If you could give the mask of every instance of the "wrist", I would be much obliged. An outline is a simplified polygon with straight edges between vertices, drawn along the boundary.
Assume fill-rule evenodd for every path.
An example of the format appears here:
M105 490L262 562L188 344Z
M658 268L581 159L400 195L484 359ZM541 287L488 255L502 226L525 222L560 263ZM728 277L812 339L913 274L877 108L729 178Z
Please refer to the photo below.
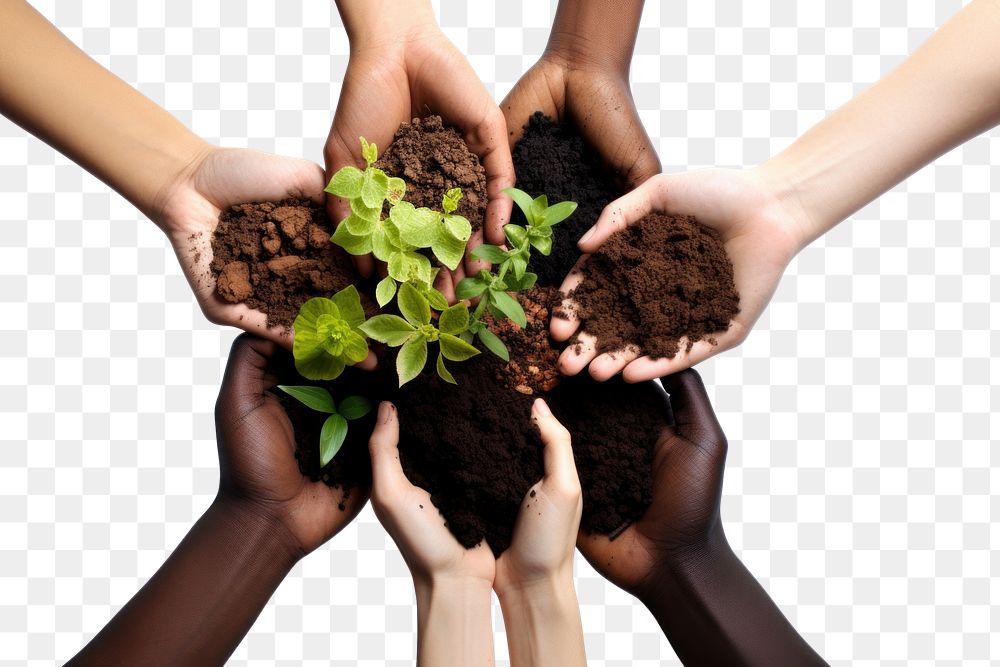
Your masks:
M233 496L220 492L206 512L212 515L235 534L240 535L241 542L250 545L262 558L287 567L289 571L307 552L291 532L278 512L258 502L252 500Z
M549 614L576 608L576 594L572 569L564 568L548 576L524 582L508 582L495 585L494 589L503 608L522 611L544 617Z
M634 592L637 598L656 615L658 608L676 598L680 591L688 588L691 582L697 581L713 570L720 563L735 555L720 525L691 543L666 550L657 557L648 575Z
M801 167L791 164L780 155L754 168L750 172L770 198L771 204L779 209L778 215L769 216L783 226L782 232L793 240L791 251L792 257L825 232L831 225L824 221L820 215L809 206L810 199L805 182L800 178Z
M543 57L556 61L566 69L584 69L611 73L627 79L642 11L643 0L573 0L559 3L549 40Z
M426 0L337 0L337 5L342 17L352 54L372 49L384 50L390 48L398 48L418 35L425 34L430 30L439 30L431 3Z

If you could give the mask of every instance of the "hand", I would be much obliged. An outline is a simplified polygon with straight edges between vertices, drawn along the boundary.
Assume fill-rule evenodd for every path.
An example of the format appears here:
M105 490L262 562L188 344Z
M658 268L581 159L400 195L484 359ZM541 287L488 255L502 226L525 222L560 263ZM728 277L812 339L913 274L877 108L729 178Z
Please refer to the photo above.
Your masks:
M597 355L596 339L582 331L579 336L582 346L567 348L560 357L560 368L566 375L575 375L589 365L591 375L601 382L621 372L627 382L637 382L675 373L740 344L744 340L770 300L788 263L805 244L805 226L801 209L775 195L775 188L757 171L704 170L672 175L659 175L607 206L594 226L578 243L584 253L593 253L616 231L638 222L651 211L693 215L702 223L718 231L734 268L735 284L740 296L740 310L727 331L715 335L715 345L705 339L695 343L689 351L678 353L674 358L653 360L629 350ZM570 319L552 318L551 333L556 341L567 340L579 326L570 306L565 309ZM575 269L563 283L561 290L567 294L584 279Z
M704 550L716 532L721 536L722 528L719 511L727 446L727 441L716 418L702 382L696 371L686 370L662 379L664 387L669 394L675 425L665 430L656 445L653 463L653 501L643 517L612 540L603 535L580 533L577 546L596 570L613 583L640 598L659 570L675 559L686 558Z
M288 158L242 149L222 149L206 145L204 149L174 181L166 185L152 204L150 216L167 234L183 270L206 317L214 323L235 326L291 348L292 336L282 327L267 328L265 314L241 304L230 304L219 297L210 265L213 258L211 240L221 212L238 203L300 198L322 202L324 182L320 166L305 160Z
M640 119L629 87L627 67L623 70L584 61L547 50L535 65L525 73L500 105L511 133L509 139L512 147L521 136L523 127L534 112L541 111L552 118L569 123L577 129L588 146L594 149L613 172L623 190L631 190L660 171L660 162Z
M500 191L514 185L514 175L503 115L468 62L438 28L428 5L413 3L404 8L399 7L377 13L375 25L349 26L351 54L333 123L324 151L328 178L343 165L364 166L359 154L358 137L364 136L382 149L389 145L400 123L430 113L440 115L446 124L457 129L486 170L488 203L484 230L474 234L468 245L469 250L482 243L483 235L493 244L503 244L502 226L509 221L512 201ZM350 213L343 201L330 197L327 205L332 219L339 222ZM358 269L367 276L372 272L373 262L371 256L359 259ZM480 262L468 261L466 269L471 276L482 266ZM344 22L350 24L354 20L364 23L366 18L347 15ZM342 13L359 11L342 5Z
M399 548L414 578L415 584L422 585L441 580L470 580L492 586L496 568L491 550L483 542L471 549L464 548L454 537L445 525L428 492L410 483L403 472L398 453L399 425L396 408L390 402L382 402L379 407L376 427L369 442L373 473L372 504L377 517Z
M220 497L274 520L276 528L285 532L300 557L316 549L346 526L360 511L367 500L368 489L354 489L346 499L343 491L308 479L302 475L294 458L295 444L293 427L279 401L270 391L277 383L272 361L281 350L275 343L243 334L234 342L215 411L220 463Z

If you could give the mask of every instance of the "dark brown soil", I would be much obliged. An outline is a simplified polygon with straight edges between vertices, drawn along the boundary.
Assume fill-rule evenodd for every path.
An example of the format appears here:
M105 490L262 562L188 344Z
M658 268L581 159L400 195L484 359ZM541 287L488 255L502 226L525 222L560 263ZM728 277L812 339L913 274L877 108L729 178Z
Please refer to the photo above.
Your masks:
M212 240L213 258L211 268L217 282L217 291L221 298L230 303L243 303L266 314L269 326L291 327L302 303L314 296L329 296L357 279L349 256L329 241L332 230L322 207L307 200L290 199L280 202L249 203L237 205L223 212Z
M402 124L395 134L393 142L383 152L375 165L391 176L403 178L407 187L405 199L415 206L441 210L443 194L458 186L464 194L456 212L468 219L474 231L483 227L488 199L485 171L476 155L472 153L458 132L452 128L444 126L440 116L430 116L422 119L418 118Z
M539 112L531 117L513 151L513 159L518 187L534 197L545 193L551 204L560 201L575 201L579 206L572 216L554 227L553 251L549 257L534 255L529 268L538 275L538 285L558 287L581 255L576 244L582 236L597 220L604 207L622 193L609 185L598 155L589 148L571 126L557 122ZM526 221L516 206L512 222L523 225Z
M715 342L711 335L728 329L731 320L739 311L739 296L734 285L732 264L717 233L689 216L671 216L654 213L630 227L615 234L583 264L584 281L572 293L583 330L598 338L598 352L614 352L633 346L653 358L672 358L679 352L685 338L687 351L697 341L705 339Z
M547 392L555 388L561 378L557 365L560 351L552 346L548 332L549 315L553 308L562 303L562 294L555 288L537 286L525 294L517 294L527 317L527 326L523 329L508 319L497 322L487 317L488 326L508 347L510 363L495 366L495 379L508 389L530 396Z

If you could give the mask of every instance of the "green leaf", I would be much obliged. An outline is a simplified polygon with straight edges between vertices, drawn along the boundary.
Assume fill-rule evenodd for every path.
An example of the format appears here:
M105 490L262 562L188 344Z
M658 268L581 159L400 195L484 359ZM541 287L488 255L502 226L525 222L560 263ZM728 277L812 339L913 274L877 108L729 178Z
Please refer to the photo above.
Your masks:
M509 352L506 346L502 340L486 327L482 327L477 334L480 341L492 353L505 361L509 362Z
M531 240L531 244L541 255L546 256L550 255L552 248L552 236L543 237L533 237Z
M365 319L365 313L360 301L360 296L355 286L352 284L333 295L331 299L339 311L340 317L349 323L352 328L357 328Z
M447 191L443 197L442 202L442 209L445 214L451 214L456 210L463 195L461 189L456 187Z
M457 239L447 233L440 233L431 246L432 251L437 259L444 265L451 270L455 270L461 262L463 258L466 245L465 241Z
M450 334L457 335L468 328L469 320L469 314L468 307L464 304L460 303L450 307L440 313L438 327L442 334Z
M523 254L512 255L510 259L511 265L514 271L516 281L520 281L523 277L526 271L527 265L527 260Z
M334 400L328 391L320 387L312 386L296 386L278 385L277 388L310 408L319 412L330 413L336 413L337 411Z
M359 137L362 148L362 155L369 167L376 162L378 154L377 147L374 143L370 143L363 137Z
M537 224L544 220L544 215L548 204L546 195L540 195L533 200L531 204L531 215L529 219L531 220L532 224Z
M471 225L467 219L458 215L445 215L443 218L444 226L450 236L463 243L467 242L471 236Z
M410 202L401 201L390 210L390 218L399 231L402 240L418 248L430 247L440 234L439 223L439 214L425 207L415 208Z
M535 284L537 280L537 274L530 272L526 272L520 279L508 280L508 286L510 290L521 292L531 289Z
M387 263L388 274L399 282L407 282L413 280L430 282L432 277L432 269L429 258L419 253L410 251L397 251L391 255Z
M403 179L396 177L389 177L388 182L387 195L387 199L392 205L396 205L405 195L406 189L406 185Z
M527 238L527 232L526 228L515 224L506 224L503 228L506 237L513 247L519 247L523 246Z
M427 355L427 340L415 332L403 345L398 353L396 365L400 387L414 378L420 373L426 363Z
M522 328L526 326L526 317L522 307L515 299L505 292L501 291L491 291L492 300L497 309Z
M403 316L409 323L415 327L430 323L431 319L431 314L428 301L411 283L403 283L399 289L397 299L397 304Z
M359 333L353 331L346 335L343 344L343 351L340 358L346 363L352 365L359 363L368 357L368 345L364 336Z
M339 224L330 240L334 243L343 248L350 254L355 255L364 255L369 254L372 250L372 244L371 237L367 236L358 236L351 233L346 224Z
M550 226L557 224L570 216L577 208L577 203L570 201L563 201L555 204L547 208L544 213L543 220L543 224Z
M531 212L532 198L525 191L515 188L507 188L502 191L512 198L517 205L522 211L529 222L531 221Z
M294 333L293 348L293 354L296 360L309 358L317 354L327 355L324 346L326 338L319 333L321 318L328 318L341 319L339 308L332 300L322 297L316 297L308 300L301 306L293 324Z
M335 173L325 189L326 192L345 199L354 199L359 197L364 176L363 172L359 169L353 166L344 166Z
M430 306L435 310L442 311L446 310L449 306L447 299L443 294L433 287L427 287L422 293L428 301Z
M348 430L348 424L346 419L340 414L331 414L323 424L320 436L320 463L321 467L326 466L340 450L346 438Z
M380 208L387 197L388 191L388 178L383 171L376 169L370 169L365 172L365 176L361 190L361 198L365 206L372 208Z
M375 221L370 219L363 218L353 213L340 223L341 226L346 226L347 230L353 235L357 237L370 236L375 227Z
M463 361L480 354L479 350L457 336L445 333L441 333L439 337L439 343L441 352L445 358L454 361Z
M492 264L497 264L501 263L507 259L507 253L497 246L489 244L481 244L473 249L470 254L473 258L483 260Z
M471 299L480 296L487 288L487 283L478 277L472 277L470 278L465 278L459 282L455 289L456 297L461 300Z
M474 338L473 332L467 329L459 334L459 337L464 341L471 344Z
M440 352L437 358L436 367L438 375L446 382L457 385L456 381L452 374L449 372L444 363L444 356Z
M341 402L339 413L348 420L353 420L361 418L370 412L372 408L370 401L363 397L354 395L346 398Z
M376 223L372 231L370 239L371 239L372 251L376 258L382 261L387 261L392 257L393 253L405 249L401 247L398 232L389 220L381 220Z
M379 306L383 307L390 302L396 293L397 285L394 279L390 276L387 276L379 282L376 288L376 299Z
M381 207L369 208L371 207L366 206L363 200L359 198L351 200L351 209L353 214L361 218L372 221L378 221L381 216Z
M306 379L318 381L327 381L335 379L341 375L346 367L345 360L330 355L321 349L303 358L295 357L295 366L298 373Z
M415 331L415 327L399 316L393 315L376 315L360 326L359 329L372 339L386 344L392 347L397 347L403 344Z

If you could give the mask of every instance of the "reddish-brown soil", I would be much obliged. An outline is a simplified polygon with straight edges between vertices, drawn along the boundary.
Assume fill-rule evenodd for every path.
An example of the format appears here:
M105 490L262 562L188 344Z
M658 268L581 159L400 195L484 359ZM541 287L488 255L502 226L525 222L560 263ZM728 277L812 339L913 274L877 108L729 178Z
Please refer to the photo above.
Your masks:
M311 297L331 295L357 279L349 256L329 241L332 230L322 207L307 200L291 199L275 203L270 202L239 204L223 212L212 239L213 259L211 269L216 278L217 292L221 298L230 303L243 303L266 314L270 325L290 328L302 304Z
M599 352L615 352L630 346L653 358L674 357L684 345L687 351L698 340L714 341L712 335L726 330L739 309L739 297L734 284L732 264L716 231L702 225L691 216L672 216L654 213L610 238L581 268L585 280L572 293L583 330L597 338Z
M471 151L457 131L444 125L440 116L430 116L422 119L418 118L402 124L395 134L393 142L382 153L375 165L390 175L402 178L407 186L405 199L415 206L441 210L443 194L458 186L464 194L456 212L468 219L474 231L483 227L487 203L486 175L478 157Z
M494 370L494 378L508 389L530 396L547 392L555 388L561 378L557 365L560 351L552 346L548 333L549 315L553 308L561 304L562 296L557 289L537 286L529 292L517 296L526 314L527 326L523 329L509 319L505 319L498 322L487 316L487 325L508 347L510 363L497 365Z
M538 111L530 119L512 153L518 187L533 196L546 194L550 203L561 201L575 201L579 206L571 217L555 226L552 253L547 257L535 254L529 268L539 276L538 285L558 287L581 255L576 244L582 236L597 220L604 207L620 194L607 180L598 155L589 148L572 127L555 121ZM520 211L515 207L512 221L522 225L526 223Z

